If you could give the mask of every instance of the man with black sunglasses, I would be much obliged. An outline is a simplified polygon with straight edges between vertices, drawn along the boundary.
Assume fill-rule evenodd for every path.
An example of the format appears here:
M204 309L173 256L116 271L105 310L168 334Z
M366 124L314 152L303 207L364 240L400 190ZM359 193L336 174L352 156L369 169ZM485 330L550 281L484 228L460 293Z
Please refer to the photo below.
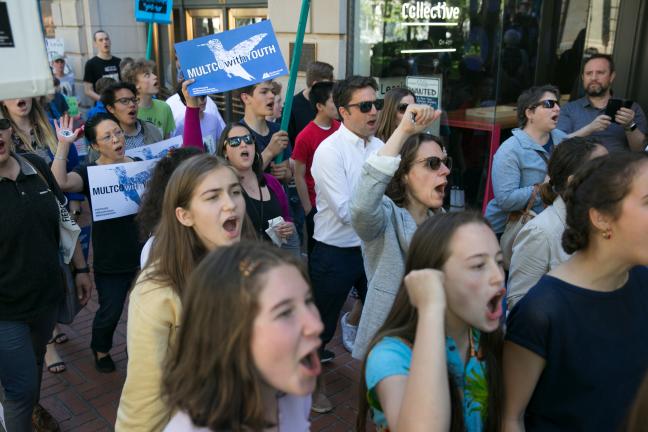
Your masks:
M320 352L320 360L324 363L332 360L335 354L324 348L334 335L339 314L351 289L355 287L363 300L366 294L367 284L359 238L351 226L351 214L349 206L352 194L361 174L361 169L365 160L383 146L383 142L375 137L378 111L383 105L376 97L377 85L372 77L353 76L335 83L333 90L333 100L342 120L339 129L323 141L315 151L311 171L315 184L317 212L314 217L314 237L317 241L312 252L309 269L314 291L315 301L325 326L321 337L323 342Z

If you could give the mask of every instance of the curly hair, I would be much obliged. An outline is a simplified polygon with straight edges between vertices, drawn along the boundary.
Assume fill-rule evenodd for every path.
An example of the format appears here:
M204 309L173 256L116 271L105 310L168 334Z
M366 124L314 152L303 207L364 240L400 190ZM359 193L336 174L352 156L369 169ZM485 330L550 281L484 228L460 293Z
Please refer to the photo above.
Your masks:
M256 367L251 348L254 321L259 310L258 298L264 286L268 272L277 267L287 265L296 267L305 281L310 280L300 260L264 242L242 242L232 246L218 248L206 256L192 274L182 299L183 307L183 322L180 328L175 345L167 359L163 382L163 396L171 411L184 411L196 426L217 430L236 431L261 430L270 426L266 419L267 409L263 406L262 391L265 385L263 377Z
M569 177L571 176L590 159L595 150L604 148L600 142L592 138L574 137L562 141L560 145L555 148L549 160L547 172L550 179L548 183L543 183L540 187L540 194L544 203L550 206L559 195L563 195L567 187Z
M620 216L622 200L630 193L635 178L641 165L648 162L648 154L644 153L629 152L615 153L590 160L575 174L564 195L567 210L566 227L562 239L562 246L567 253L571 254L577 251L587 249L594 230L590 217L590 210L594 209L611 217L615 220Z

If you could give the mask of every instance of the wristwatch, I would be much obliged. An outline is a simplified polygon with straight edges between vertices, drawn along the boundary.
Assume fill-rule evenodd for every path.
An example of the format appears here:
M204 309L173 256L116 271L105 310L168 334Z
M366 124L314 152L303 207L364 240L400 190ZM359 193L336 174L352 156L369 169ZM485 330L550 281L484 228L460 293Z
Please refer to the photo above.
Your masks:
M630 132L634 131L637 127L637 123L633 121L632 123L624 128L625 130Z

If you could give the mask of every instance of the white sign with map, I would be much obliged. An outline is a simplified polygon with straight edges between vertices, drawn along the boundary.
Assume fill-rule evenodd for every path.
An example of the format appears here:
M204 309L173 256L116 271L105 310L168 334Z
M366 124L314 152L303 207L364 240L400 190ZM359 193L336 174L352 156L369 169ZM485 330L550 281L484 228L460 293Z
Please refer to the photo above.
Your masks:
M126 156L133 158L137 157L144 160L158 159L166 156L168 152L171 148L178 148L182 146L183 142L183 136L176 136L165 140L132 149L126 150Z

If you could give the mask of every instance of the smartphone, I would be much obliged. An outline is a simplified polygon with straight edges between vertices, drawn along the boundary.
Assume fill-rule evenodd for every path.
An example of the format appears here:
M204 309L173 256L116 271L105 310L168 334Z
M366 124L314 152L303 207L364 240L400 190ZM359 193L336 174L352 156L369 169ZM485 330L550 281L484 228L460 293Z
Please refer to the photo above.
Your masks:
M612 122L616 123L615 116L618 110L622 107L626 108L631 109L633 102L632 100L610 99L606 107L604 114L610 116L612 120Z

